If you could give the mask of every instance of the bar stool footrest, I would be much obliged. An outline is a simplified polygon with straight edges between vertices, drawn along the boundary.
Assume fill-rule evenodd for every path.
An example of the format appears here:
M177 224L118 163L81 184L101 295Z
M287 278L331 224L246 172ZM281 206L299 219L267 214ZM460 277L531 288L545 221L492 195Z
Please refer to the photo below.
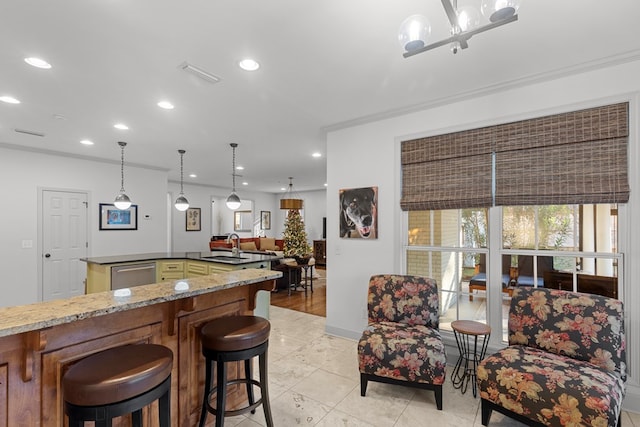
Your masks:
M224 417L230 417L240 415L250 411L254 412L257 407L262 404L263 400L262 395L257 401L252 404L239 409L231 410L224 410ZM259 388L261 388L261 384L259 381L252 379L242 378L228 381L226 386L230 386L236 384L250 384ZM213 414L217 415L218 410L211 405L212 397L217 394L217 388L213 388L210 392L208 396L206 406L208 411Z

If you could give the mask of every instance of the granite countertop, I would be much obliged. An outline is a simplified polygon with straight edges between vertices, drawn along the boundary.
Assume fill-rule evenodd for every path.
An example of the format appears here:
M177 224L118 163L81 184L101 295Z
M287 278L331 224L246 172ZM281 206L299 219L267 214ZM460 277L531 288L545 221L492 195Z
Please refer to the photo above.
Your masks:
M240 265L256 262L276 260L282 257L270 254L260 254L245 252L241 252L239 257L232 257L229 251L212 251L210 252L164 252L120 255L110 256L81 258L80 260L88 263L101 264L117 264L122 263L177 259L195 260L200 261L221 263L225 264Z
M0 337L37 330L75 321L133 309L159 303L191 297L203 294L259 282L276 279L282 276L281 272L263 269L246 269L195 278L177 280L129 288L131 294L127 296L117 296L126 290L108 291L78 296L70 298L36 303L27 305L0 308Z

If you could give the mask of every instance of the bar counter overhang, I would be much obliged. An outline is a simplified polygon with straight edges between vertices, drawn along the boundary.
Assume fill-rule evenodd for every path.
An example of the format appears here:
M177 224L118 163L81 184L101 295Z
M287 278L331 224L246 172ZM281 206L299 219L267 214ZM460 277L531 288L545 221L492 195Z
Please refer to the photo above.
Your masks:
M211 319L227 316L252 313L255 307L256 291L273 289L275 279L281 276L280 272L261 269L247 269L232 272L133 287L130 295L117 296L116 291L102 292L65 299L12 307L0 308L0 426L64 426L61 380L68 367L76 361L91 354L120 345L143 343L163 344L174 352L171 407L172 426L196 426L200 411L204 377L204 369L198 336L200 327ZM242 393L237 390L229 395L230 401L243 399ZM113 425L130 425L125 417L121 422ZM148 407L144 415L146 420L150 413Z

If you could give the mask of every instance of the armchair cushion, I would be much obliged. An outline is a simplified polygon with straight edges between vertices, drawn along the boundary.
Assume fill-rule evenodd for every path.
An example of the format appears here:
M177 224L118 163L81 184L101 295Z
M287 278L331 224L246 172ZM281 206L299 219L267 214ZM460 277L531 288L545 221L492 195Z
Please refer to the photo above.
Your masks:
M618 376L591 363L572 359L535 348L516 345L504 349L484 360L477 370L481 398L491 401L517 414L547 425L564 425L615 426L610 420L616 420L621 408L624 391L624 381Z
M387 322L383 322L369 326L364 332L360 340L358 350L360 355L360 372L399 380L437 384L443 384L445 379L445 371L446 361L444 345L438 330L422 325L410 326L412 325Z

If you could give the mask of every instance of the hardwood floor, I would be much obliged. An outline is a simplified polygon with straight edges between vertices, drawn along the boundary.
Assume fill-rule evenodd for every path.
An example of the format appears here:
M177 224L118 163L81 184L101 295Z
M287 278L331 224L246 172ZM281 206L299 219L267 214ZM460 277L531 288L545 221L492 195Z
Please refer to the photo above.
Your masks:
M271 305L320 316L326 317L326 277L324 269L318 269L318 273L321 277L313 280L314 293L312 293L308 288L306 297L303 288L298 287L296 291L292 290L291 295L284 289L271 293Z

